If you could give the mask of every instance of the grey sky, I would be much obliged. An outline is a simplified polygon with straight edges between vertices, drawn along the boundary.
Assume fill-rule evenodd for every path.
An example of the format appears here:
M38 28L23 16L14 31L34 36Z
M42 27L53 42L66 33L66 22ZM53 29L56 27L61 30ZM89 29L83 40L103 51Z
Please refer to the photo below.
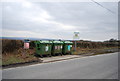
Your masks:
M87 40L93 40L97 41L102 40L106 40L112 38L118 38L118 25L117 21L118 15L117 16L118 10L118 3L116 2L99 2L100 4L116 13L114 14L110 13L110 12L96 4L92 2L36 2L38 3L25 1L23 2L4 2L2 5L2 14L3 36L18 37L28 37L47 38L51 38L72 39L74 30L75 31L79 31L80 33L80 39Z

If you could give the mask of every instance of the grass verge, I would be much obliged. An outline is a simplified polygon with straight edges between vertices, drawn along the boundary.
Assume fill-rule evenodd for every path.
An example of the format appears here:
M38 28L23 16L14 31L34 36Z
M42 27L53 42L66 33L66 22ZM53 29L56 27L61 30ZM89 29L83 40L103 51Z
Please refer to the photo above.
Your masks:
M100 54L109 53L117 52L118 51L118 47L111 47L109 48L91 48L93 49L85 48L78 48L77 51L73 51L72 54L79 55L96 55ZM120 48L119 47L119 49L120 49Z
M23 50L25 49L20 49L16 52L8 53L2 55L2 64L1 65L3 66L12 64L23 63L28 62L40 60L38 58L34 56L34 49L25 50L23 53Z

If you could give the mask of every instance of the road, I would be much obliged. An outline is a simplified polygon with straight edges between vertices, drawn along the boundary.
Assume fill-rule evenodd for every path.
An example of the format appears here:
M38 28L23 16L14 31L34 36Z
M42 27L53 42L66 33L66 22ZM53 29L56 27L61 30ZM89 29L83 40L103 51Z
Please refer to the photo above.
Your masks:
M48 63L38 64L28 66L20 67L5 69L3 71L3 79L117 79L118 77L118 53L110 53L112 54L107 54L92 56L85 57L72 59L68 60L61 61Z

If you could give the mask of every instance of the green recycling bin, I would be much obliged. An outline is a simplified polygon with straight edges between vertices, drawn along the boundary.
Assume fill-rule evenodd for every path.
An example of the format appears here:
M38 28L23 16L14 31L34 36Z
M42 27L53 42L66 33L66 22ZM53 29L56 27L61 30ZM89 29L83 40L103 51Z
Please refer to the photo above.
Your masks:
M72 50L73 42L67 41L63 41L64 44L63 45L62 53L65 54L72 54Z
M61 41L52 41L53 45L52 46L52 55L54 55L58 54L62 55L63 42Z
M41 40L39 41L35 41L36 49L36 54L41 56L42 57L44 56L42 55L47 55L51 56L52 42L53 41L45 41Z

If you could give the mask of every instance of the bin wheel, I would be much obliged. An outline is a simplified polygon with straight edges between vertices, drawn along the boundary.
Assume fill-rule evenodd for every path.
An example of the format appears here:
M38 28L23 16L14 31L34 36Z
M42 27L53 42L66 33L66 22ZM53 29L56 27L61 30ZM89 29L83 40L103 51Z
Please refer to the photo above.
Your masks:
M51 54L49 54L49 57L51 57Z
M39 55L35 53L35 55L33 56L39 57Z
M41 58L43 58L43 55L40 55Z

